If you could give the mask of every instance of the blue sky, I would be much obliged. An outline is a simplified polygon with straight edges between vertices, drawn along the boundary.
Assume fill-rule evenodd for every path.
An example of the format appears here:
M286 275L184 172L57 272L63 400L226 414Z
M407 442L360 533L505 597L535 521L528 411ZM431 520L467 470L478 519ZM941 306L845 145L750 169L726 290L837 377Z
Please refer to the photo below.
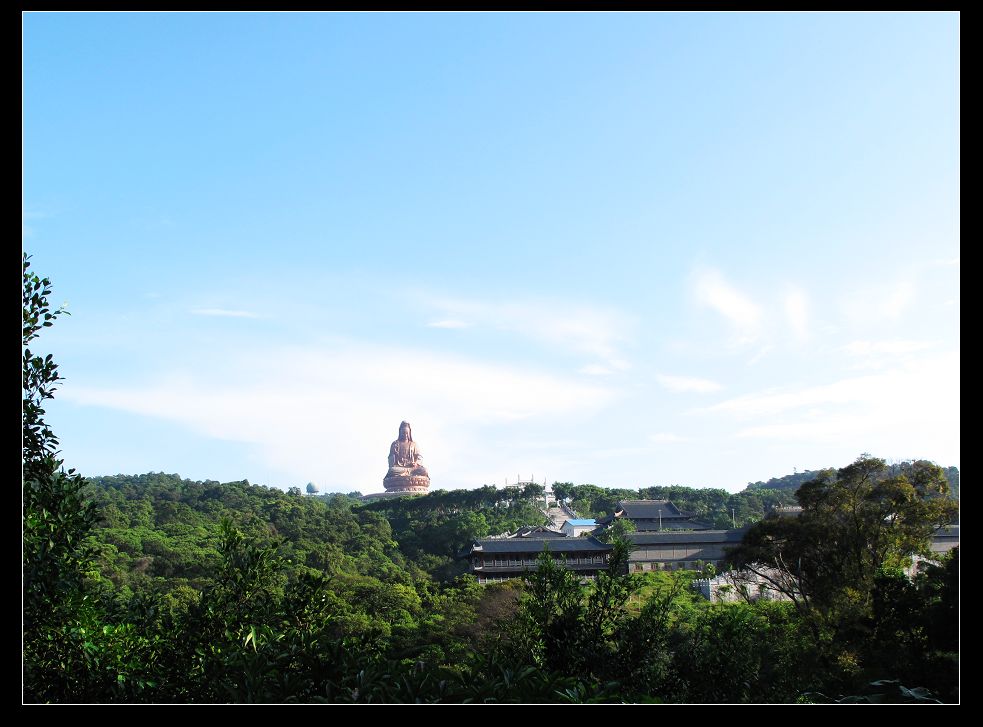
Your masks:
M196 479L241 480L287 488L313 481L324 490L378 492L400 420L410 421L435 488L453 489L529 478L630 487L672 483L741 489L746 483L799 470L845 465L864 452L891 459L918 458L959 466L959 16L955 14L580 13L574 14L28 13L23 16L23 246L71 313L39 341L67 377L47 412L68 464L89 475L165 471Z

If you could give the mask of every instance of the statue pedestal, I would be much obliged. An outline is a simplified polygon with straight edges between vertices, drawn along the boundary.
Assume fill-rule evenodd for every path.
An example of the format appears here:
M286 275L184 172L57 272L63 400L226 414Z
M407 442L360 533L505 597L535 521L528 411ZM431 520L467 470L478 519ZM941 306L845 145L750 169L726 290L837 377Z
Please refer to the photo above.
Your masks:
M405 493L409 494L420 493L427 493L430 482L427 476L414 475L412 476L386 476L383 481L384 487L387 493Z
M362 496L362 501L369 502L384 499L391 499L405 497L417 496L427 494L424 492L401 492L397 491L391 492L386 492L374 493Z

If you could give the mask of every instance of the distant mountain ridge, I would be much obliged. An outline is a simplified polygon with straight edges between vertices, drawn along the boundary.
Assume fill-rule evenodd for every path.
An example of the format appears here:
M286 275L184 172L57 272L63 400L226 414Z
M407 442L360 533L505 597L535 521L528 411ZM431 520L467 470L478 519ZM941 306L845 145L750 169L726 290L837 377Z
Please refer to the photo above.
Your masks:
M745 491L762 490L782 490L794 492L803 484L815 478L820 474L821 470L806 470L777 478L772 478L765 482L760 481L748 484ZM959 469L955 466L943 468L950 488L951 497L959 499ZM888 471L891 476L901 474L908 463L904 462L889 465Z

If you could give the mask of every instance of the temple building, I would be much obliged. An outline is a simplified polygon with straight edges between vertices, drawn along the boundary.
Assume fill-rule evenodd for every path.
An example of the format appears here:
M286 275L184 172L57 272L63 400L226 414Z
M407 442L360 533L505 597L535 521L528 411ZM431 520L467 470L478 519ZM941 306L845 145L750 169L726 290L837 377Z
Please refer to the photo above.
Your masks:
M679 530L707 530L712 528L711 524L698 520L694 514L681 511L668 500L625 500L618 502L614 514L598 521L602 525L608 525L620 518L626 518L632 521L638 531Z
M726 568L728 564L726 549L735 547L740 544L746 531L745 529L683 531L679 530L643 531L628 533L626 537L633 547L629 560L629 572L638 572L654 570L698 570L709 563L720 569Z
M637 531L626 536L633 547L628 566L630 572L669 569L697 569L710 562L721 568L726 565L725 548L739 545L745 530L712 530L710 525L677 508L669 500L627 500L618 502L614 515L599 520L568 518L559 532L544 526L527 526L501 536L475 540L467 554L471 562L471 572L482 583L519 578L537 567L537 558L547 548L558 564L589 578L608 568L608 558L613 547L592 536L581 535L612 524L619 518L628 518L635 526Z
M955 523L941 527L933 534L930 549L933 554L941 555L959 546L959 525L958 520Z
M526 572L536 570L540 556L546 549L558 564L586 578L593 578L600 571L607 569L609 555L613 547L592 537L574 537L528 533L524 535L517 534L509 537L476 539L473 543L469 555L472 573L480 584L523 577Z

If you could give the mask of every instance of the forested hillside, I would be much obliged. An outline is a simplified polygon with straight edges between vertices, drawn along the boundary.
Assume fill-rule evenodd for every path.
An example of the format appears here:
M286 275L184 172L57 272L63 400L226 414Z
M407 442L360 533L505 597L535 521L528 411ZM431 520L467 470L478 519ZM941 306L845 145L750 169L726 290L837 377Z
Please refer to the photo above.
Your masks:
M459 556L473 538L505 532L526 524L540 524L544 518L537 493L488 488L431 493L420 497L383 500L367 504L342 494L310 497L242 482L191 481L174 474L152 473L141 475L88 478L91 495L101 514L92 538L98 556L99 576L128 592L159 591L175 603L189 600L210 581L208 576L219 563L224 519L229 521L249 539L262 546L276 544L279 554L290 563L290 576L309 571L330 574L334 590L347 593L358 589L361 601L374 602L367 591L401 592L384 586L409 585L434 579L448 581L467 571L467 563Z
M94 557L85 586L102 613L104 637L84 642L103 658L84 668L88 678L67 691L75 699L96 698L109 701L613 701L746 702L825 701L827 692L862 691L865 678L885 673L881 650L897 662L890 674L914 679L948 698L952 675L944 655L905 664L910 648L923 649L926 635L913 641L898 634L915 622L937 645L953 643L946 625L954 587L955 559L914 588L887 574L872 587L903 599L872 620L878 635L858 642L856 634L838 635L831 625L815 633L817 615L798 612L792 603L710 604L695 594L689 582L700 574L684 572L629 575L619 565L628 552L616 552L612 574L585 586L547 559L529 582L481 587L469 575L450 580L466 564L456 557L471 538L541 520L539 491L466 490L363 503L343 494L306 497L243 482L195 482L173 475L154 474L93 478L86 486L101 516L90 537ZM700 505L689 488L661 488L637 493ZM899 685L881 685L873 698L912 701ZM848 655L869 665L838 663Z
M329 576L329 593L335 606L337 631L351 633L374 629L386 633L410 622L420 612L420 598L414 587L415 567L402 556L386 518L371 512L353 512L344 495L325 502L243 482L195 482L173 475L153 474L96 478L88 481L101 516L92 537L100 582L109 581L123 593L161 593L169 605L184 606L197 600L199 591L211 585L222 560L223 521L227 521L260 547L273 546L287 565L282 576L289 581L307 573Z
M776 490L794 492L802 485L820 475L821 471L805 470L801 472L770 479L766 481L760 481L748 484L746 491ZM958 499L959 495L959 469L951 466L943 469L946 478L949 486L949 493L951 497ZM900 474L906 471L909 463L896 463L887 466L887 472L892 476Z
M763 481L748 483L746 491L764 490L795 491L803 484L809 481L819 475L820 471L805 470L803 471Z

